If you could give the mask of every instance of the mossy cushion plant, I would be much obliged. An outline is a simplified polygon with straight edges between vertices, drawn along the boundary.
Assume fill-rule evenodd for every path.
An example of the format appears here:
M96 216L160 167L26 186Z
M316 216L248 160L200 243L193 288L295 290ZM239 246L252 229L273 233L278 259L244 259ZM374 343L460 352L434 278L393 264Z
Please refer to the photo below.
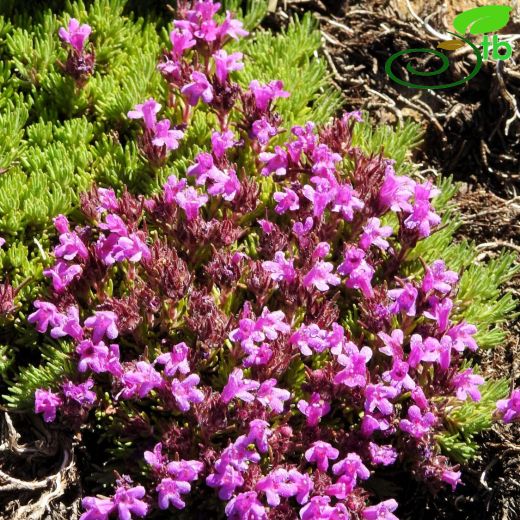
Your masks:
M6 402L18 411L33 408L47 424L96 448L96 474L82 476L90 493L82 499L83 519L165 517L193 518L202 512L212 518L257 519L395 519L400 514L395 498L379 497L370 481L383 478L388 467L409 473L434 491L460 485L460 464L476 453L474 435L496 420L515 421L520 413L518 390L509 397L507 381L485 381L471 357L480 348L491 348L504 339L500 325L515 308L512 296L501 296L499 286L517 271L511 254L481 265L471 244L452 241L459 220L449 202L455 191L449 179L438 184L421 178L406 158L419 133L413 124L395 130L371 128L357 111L333 118L339 99L327 86L324 63L313 55L320 42L309 18L291 24L287 32L276 36L262 31L248 38L246 28L262 16L262 4L254 3L243 22L208 0L180 3L169 31L127 14L121 1L69 5L67 17L45 12L37 21L21 17L2 21L1 52L6 57L1 95L9 145L4 147L0 188L3 280L1 290L3 376Z

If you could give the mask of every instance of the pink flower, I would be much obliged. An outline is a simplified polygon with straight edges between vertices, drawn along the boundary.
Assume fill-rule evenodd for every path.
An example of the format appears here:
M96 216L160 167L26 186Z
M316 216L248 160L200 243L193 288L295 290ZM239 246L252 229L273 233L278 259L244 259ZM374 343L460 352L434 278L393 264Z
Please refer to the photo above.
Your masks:
M322 292L329 290L329 285L337 286L341 280L337 275L332 274L334 267L332 263L328 262L318 261L314 265L310 271L303 277L303 285L308 288L312 286Z
M312 497L310 502L300 509L299 515L301 520L330 520L331 516L334 511L334 508L329 506L330 501L330 497L326 496L321 496L317 495Z
M154 446L153 451L144 451L144 457L147 463L155 470L159 471L163 469L167 461L167 457L162 454L162 443L159 442Z
M373 290L371 285L371 281L375 272L373 268L365 260L365 252L361 249L357 248L354 246L348 246L345 250L344 260L337 270L338 274L350 276L349 277L345 285L349 288L357 289L361 290L365 297L373 297Z
M303 186L302 191L303 195L313 204L313 217L321 217L329 203L333 200L334 196L334 190L325 188L316 189L310 185L307 184Z
M305 458L308 462L312 462L316 463L317 467L320 471L327 471L329 464L329 460L333 460L337 459L339 455L339 451L328 443L323 441L315 441L309 449L305 453Z
M184 481L191 482L199 478L199 474L203 471L204 467L203 463L197 460L182 460L178 461L175 461L168 463L167 468L168 473L178 480Z
M214 131L211 136L212 150L216 158L223 158L227 150L237 145L237 143L235 140L233 132L231 130L227 130L221 133L216 131Z
M6 242L4 238L0 237L0 248L2 248L5 244Z
M80 356L80 360L78 364L78 372L84 372L89 369L96 373L100 373L106 371L106 365L109 355L109 348L101 341L96 344L87 339L80 342L76 347L76 351Z
M80 25L79 21L75 18L71 18L68 25L68 28L61 27L58 32L59 36L64 42L69 43L79 54L83 51L86 42L92 30L91 26L84 24Z
M132 516L143 517L148 513L148 506L144 501L140 500L144 497L146 492L144 486L138 486L131 488L122 486L117 488L116 492L113 498L114 505L116 506L120 520L131 520Z
M290 283L294 281L296 277L296 272L293 266L294 259L286 260L283 252L278 250L275 254L274 261L266 261L262 262L263 269L270 274L271 279L277 282L283 281Z
M466 400L469 395L473 401L480 401L481 395L477 387L485 382L483 377L473 373L473 369L469 368L455 375L452 380L452 384L456 390L456 397L461 400Z
M221 49L213 54L213 58L215 63L216 72L215 73L218 80L221 84L225 84L230 72L244 69L244 65L241 61L244 55L240 52L228 54L225 50Z
M228 36L236 40L237 40L241 37L246 36L250 33L243 28L243 24L240 20L232 18L230 11L226 11L226 17L224 21L221 25L219 30L219 34L221 37Z
M181 494L185 494L191 492L191 485L187 482L180 480L176 480L169 478L163 478L157 486L156 489L158 493L158 502L160 509L165 510L171 505L177 509L183 509L185 506L185 502L181 499Z
M497 401L497 409L505 423L510 423L519 419L520 417L520 389L515 389L509 398Z
M28 322L35 324L36 330L41 333L45 333L49 326L56 327L63 324L63 315L59 313L55 305L49 302L39 300L35 300L33 305L37 310L28 316Z
M54 290L58 293L63 292L66 287L76 278L81 275L83 268L77 264L69 265L65 262L59 259L54 266L43 271L44 276L51 277Z
M80 404L86 406L90 406L95 402L96 398L96 393L90 390L94 385L93 379L88 379L83 383L76 385L69 381L66 382L62 385L62 389L64 396L75 401Z
M443 294L446 294L450 292L453 285L458 282L459 277L457 273L453 271L447 270L444 261L440 260L435 260L431 266L426 268L425 275L422 284L422 290L426 293L432 290L436 290Z
M273 378L262 381L257 393L257 400L264 406L277 413L283 413L284 402L290 399L290 392L284 389L278 388L276 386L277 380Z
M263 117L253 122L251 132L252 137L256 138L260 144L260 145L265 146L269 142L270 138L277 134L277 128L274 126L263 116Z
M290 482L295 484L296 488L296 501L300 504L304 504L308 502L310 493L313 489L314 485L313 481L307 473L301 473L295 469L291 469L289 472L289 478Z
M188 103L192 106L196 105L201 98L204 103L210 104L214 97L213 88L209 82L205 74L195 71L190 76L192 82L182 87L181 92L187 99Z
M379 464L385 466L391 465L397 460L398 454L396 450L390 445L380 445L370 442L369 445L369 449L371 460L373 464Z
M122 397L126 399L132 398L137 394L141 399L145 397L154 389L163 386L163 380L160 374L154 369L153 365L146 361L137 361L134 366L134 367L127 369L121 379L123 386L121 393Z
M133 119L143 119L146 128L150 130L154 130L156 125L156 114L161 110L161 105L152 98L150 98L143 103L135 105L133 110L132 110L127 113L128 118Z
M51 422L55 420L56 416L56 411L57 407L61 406L62 400L58 395L49 390L37 389L35 393L35 413L43 413L43 417L45 422Z
M379 194L379 203L383 210L390 208L394 213L403 210L407 211L411 209L411 206L409 202L413 194L415 183L413 180L406 176L396 176L392 166L388 163L387 168L387 173Z
M308 425L312 427L317 425L321 420L322 417L330 412L331 408L330 404L322 399L319 393L313 392L308 402L302 399L297 403L297 407L300 412L306 416Z
M176 150L179 146L179 140L184 137L184 132L175 129L171 130L169 129L171 124L169 120L165 119L160 121L156 124L154 136L151 142L156 146L160 147L165 146L167 150Z
M352 345L352 350L347 354L340 354L337 358L338 363L345 367L344 369L337 373L334 379L334 384L344 384L350 388L361 387L365 387L367 380L367 370L366 365L372 356L372 352L370 348L365 346L359 351L356 345Z
M395 301L389 308L390 312L396 314L404 312L409 316L416 316L416 303L418 292L416 288L410 283L406 283L403 288L393 289L388 291L388 297Z
M409 364L399 359L393 359L392 369L383 373L382 378L383 380L400 391L403 387L408 390L413 390L415 387L415 382L409 374Z
M447 483L452 487L452 491L455 491L457 485L461 483L461 472L459 471L448 470L444 470L441 477L441 480Z
M269 447L268 442L269 437L272 436L273 432L269 427L269 423L263 420L257 419L253 419L249 424L249 432L247 436L247 443L249 444L254 443L260 453L266 453Z
M477 332L477 328L473 325L463 321L452 327L445 334L450 338L454 349L460 353L461 353L467 348L472 351L477 351L478 346L473 337Z
M225 404L229 403L232 399L237 398L246 402L252 402L255 397L250 391L257 391L261 384L254 380L244 379L242 369L235 368L229 376L228 381L222 391L221 399Z
M321 353L328 347L327 336L327 332L314 323L309 325L303 325L295 332L290 337L290 343L298 347L302 355L309 356L316 352Z
M199 209L205 205L208 200L208 196L203 194L199 195L195 188L190 186L175 195L174 198L175 202L184 210L188 221L195 220L198 216Z
M264 492L266 496L267 502L271 507L277 507L280 503L280 497L287 498L293 496L297 493L297 486L289 480L289 472L283 468L279 468L270 472L267 476L260 479L255 486L255 490Z
M98 188L97 191L100 205L96 208L98 212L107 211L117 211L119 207L118 203L117 198L113 189L102 188Z
M299 209L299 200L298 196L292 189L285 187L283 192L274 192L273 199L278 203L275 209L276 213L280 215L288 211L295 211Z
M253 491L250 491L241 493L229 501L225 509L225 513L230 520L267 520L267 513L264 507L257 498L257 493Z
M328 487L326 493L342 500L346 498L353 490L356 486L357 478L364 480L368 479L370 476L370 472L356 453L350 453L343 459L332 466L333 474L341 477L337 482L337 484Z
M82 507L87 511L81 515L80 520L108 520L110 513L114 511L115 505L112 500L107 498L86 497L82 499Z
M388 416L393 412L393 406L390 400L396 397L399 393L397 388L385 386L381 384L369 384L365 390L365 410L372 413L377 408L383 415Z
M226 200L229 201L233 200L240 190L240 183L237 177L236 172L232 169L222 171L215 168L208 172L208 178L210 178L212 182L211 186L207 190L209 194L213 196L220 195Z
M252 80L249 87L255 99L256 105L258 110L263 111L267 110L271 102L278 98L286 98L290 96L290 93L283 90L283 82L279 80L271 82L265 85L261 85L257 80Z
M300 240L312 230L314 222L312 217L307 217L304 222L295 222L293 225L293 232L297 235Z
M398 359L402 359L404 353L402 347L404 335L402 329L396 329L391 331L391 336L383 332L379 332L378 335L381 339L385 346L380 348L379 351L389 356L394 357Z
M88 251L85 245L78 235L74 232L67 232L61 234L59 238L60 242L59 246L55 247L54 252L57 257L61 257L69 261L74 260L77 256L85 261L88 257Z
M156 358L155 362L164 366L164 372L166 375L171 377L175 375L178 370L181 374L185 375L189 373L190 369L188 361L188 356L189 348L184 342L180 342L172 347L171 352L162 354Z
M432 226L438 225L441 221L441 217L435 213L431 206L429 199L433 197L439 193L439 190L432 188L432 184L428 182L424 184L415 184L415 201L413 205L412 212L405 220L404 225L410 229L417 229L420 237L426 237L430 235Z
M188 411L190 408L190 403L201 403L204 399L204 395L200 390L196 388L200 381L198 374L190 374L181 382L174 378L171 383L171 391L179 409L184 412Z
M363 228L363 232L358 243L362 249L367 250L372 244L383 250L388 249L389 245L388 241L384 239L392 235L393 231L392 226L381 226L380 218L374 217L368 219L367 223Z
M105 336L110 339L115 339L119 333L117 325L117 317L115 313L111 311L95 311L94 315L86 319L84 323L84 327L92 329L92 341L95 343L99 343L103 338Z
M170 32L170 40L172 44L172 53L175 59L178 60L181 58L185 51L191 48L196 45L196 41L194 40L190 31L186 30L181 30L175 29Z
M339 212L345 220L352 221L354 217L354 213L364 207L364 203L358 198L358 193L348 184L343 185L339 185L336 189L333 203L332 212Z
M287 156L287 152L279 146L275 146L274 152L262 152L257 156L261 162L266 163L265 167L261 171L261 175L267 176L273 173L278 176L285 176L286 174L288 163Z
M429 412L422 414L418 406L413 405L408 408L408 418L400 421L399 426L401 430L408 433L413 437L419 439L428 434L432 426L436 423L436 419L433 413Z
M453 301L447 297L440 299L435 296L433 296L428 299L429 308L422 314L428 318L437 321L437 325L440 332L442 332L446 330L450 323L449 317L453 306Z
M363 510L363 520L400 520L392 513L397 509L398 505L394 499L390 499L373 506L368 507Z
M195 163L187 169L187 175L196 177L196 185L204 185L208 178L214 177L220 170L214 165L214 161L212 155L205 152L200 152L195 158Z

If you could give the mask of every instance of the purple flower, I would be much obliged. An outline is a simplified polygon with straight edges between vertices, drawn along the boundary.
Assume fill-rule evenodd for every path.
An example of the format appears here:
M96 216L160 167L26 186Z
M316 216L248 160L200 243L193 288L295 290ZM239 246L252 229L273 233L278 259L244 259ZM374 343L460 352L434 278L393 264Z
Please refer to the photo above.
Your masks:
M267 520L267 514L265 508L259 501L257 497L257 493L253 491L248 491L250 492L241 493L229 501L225 509L225 513L230 520Z
M63 322L63 316L58 311L55 305L49 302L38 300L34 300L34 306L37 310L28 316L28 322L35 324L36 330L41 333L46 333L48 326L55 327L61 325Z
M51 422L55 420L56 416L56 410L62 403L62 399L56 394L49 390L37 389L35 393L35 413L43 413L43 417L45 422Z
M169 129L171 124L169 120L165 119L158 122L155 128L154 136L151 142L156 146L160 147L165 146L167 150L176 150L179 146L179 140L184 137L184 132L175 129L171 130Z
M208 200L208 195L199 195L195 188L190 186L175 195L174 198L175 202L185 211L188 221L195 220L198 216L199 209L205 205Z
M185 502L181 499L181 494L185 494L191 492L191 485L187 482L180 480L176 480L169 478L163 478L157 486L156 489L158 493L158 502L160 509L165 510L171 505L177 509L183 509L185 506Z
M218 495L221 500L229 500L236 489L244 484L244 479L240 471L231 464L225 464L214 473L209 474L206 479L206 483L209 487L220 488Z
M241 37L246 36L250 33L243 28L243 24L240 20L232 18L230 11L226 11L226 17L224 21L221 25L219 29L219 34L221 37L228 36L236 40L237 40Z
M76 232L67 232L61 234L59 238L60 242L59 246L55 247L54 252L57 257L61 257L69 261L73 260L77 256L84 260L88 259L88 251L85 245Z
M392 513L397 509L398 505L394 499L390 499L373 506L368 507L363 510L363 520L400 520Z
M370 476L370 472L356 453L349 453L345 458L333 465L333 474L340 476L340 477L336 483L328 487L326 491L327 495L334 496L342 501L356 488L357 478L364 480L368 479Z
M130 119L143 119L145 126L148 130L154 130L156 125L156 114L161 110L161 105L152 98L150 98L143 103L135 105L133 110L132 110L127 113L127 117Z
M264 492L266 496L267 502L271 507L277 507L280 503L280 497L287 498L293 496L297 493L297 486L289 480L289 472L283 468L279 468L272 471L265 477L259 480L255 486L255 490Z
M477 333L477 328L473 325L463 321L452 327L446 332L446 336L450 338L454 349L460 353L462 353L466 347L467 348L472 351L477 351L478 346L473 337Z
M164 366L164 372L166 375L171 377L175 375L177 371L184 375L188 374L190 371L188 360L189 347L184 342L180 342L172 347L171 352L162 354L156 358L155 362Z
M411 210L411 206L409 202L413 194L415 183L413 180L406 176L396 176L391 164L387 164L387 173L379 194L379 204L385 209L389 208L394 212L398 212L402 210L406 211Z
M302 191L303 195L312 203L313 207L313 216L318 217L322 216L328 204L333 200L334 196L334 190L325 188L317 189L307 184L303 186ZM328 186L328 182L325 182L324 185Z
M146 492L144 486L138 486L130 488L122 486L116 489L116 492L113 498L114 505L116 506L120 520L131 520L132 516L143 517L147 515L148 511L148 506L144 501L140 500L144 497Z
M305 153L311 157L318 142L318 137L315 132L315 124L312 122L307 122L304 127L298 126L293 126L291 129L291 133L296 136L296 140L287 143L287 149L292 161L296 163L300 162L301 153Z
M268 438L272 435L272 431L269 427L269 423L263 420L257 419L253 419L249 424L249 432L247 436L247 443L250 444L254 443L260 453L266 453L268 450Z
M379 332L378 335L381 339L385 346L380 348L379 351L389 356L394 357L398 359L402 359L404 353L402 347L404 335L402 329L396 329L391 331L391 336L383 332Z
M207 190L211 196L222 195L225 200L230 201L234 199L236 195L240 190L240 183L235 171L233 169L225 170L219 170L215 168L207 173L212 182L211 186Z
M96 398L96 393L90 390L94 385L93 380L89 378L83 383L76 385L69 381L65 382L62 386L62 389L64 396L73 400L82 405L90 406L95 402Z
M2 248L5 244L6 242L4 238L0 237L0 248Z
M154 446L153 451L144 451L144 457L147 463L155 470L159 471L163 469L167 461L167 457L162 454L162 443L159 442Z
M329 285L337 286L341 280L337 275L332 274L334 267L331 262L317 261L310 271L303 277L303 285L307 288L313 286L317 289L322 292L329 290Z
M64 42L69 43L79 54L83 51L86 42L92 30L88 24L84 24L80 25L79 21L75 18L71 18L68 25L68 28L60 27L58 32L59 36Z
M136 233L131 233L127 236L122 236L117 238L117 242L113 246L107 258L109 264L113 263L112 260L119 262L126 260L136 263L141 261L141 258L150 259L151 254L148 247Z
M212 55L215 63L215 74L218 80L221 84L225 84L230 72L242 70L245 66L241 61L244 55L240 52L236 52L228 55L227 51L220 49Z
M413 390L415 387L415 382L409 374L409 364L399 359L393 359L392 369L383 373L382 378L383 380L400 391L403 387L408 390Z
M317 468L321 471L327 471L329 464L329 460L333 460L337 459L339 455L339 451L328 443L323 441L315 441L309 449L305 453L305 458L308 462L312 462L316 463Z
M107 498L87 497L82 499L82 507L87 511L81 515L80 520L108 520L110 513L115 510L115 505L112 500Z
M61 260L58 260L55 265L50 268L45 269L43 272L44 276L50 277L52 280L53 287L56 292L59 293L63 292L66 287L76 278L80 276L83 270L81 266L77 264L70 265Z
M368 298L373 296L373 290L371 285L371 281L375 272L372 266L371 266L364 260L365 256L365 252L361 249L357 248L354 246L348 246L345 250L345 255L344 260L337 270L338 274L350 276L346 282L346 287L361 290L364 296Z
M229 376L228 381L222 391L221 399L225 404L229 403L232 399L237 398L247 402L252 402L255 397L249 391L256 391L260 386L259 382L247 379L244 379L242 369L235 368Z
M298 402L297 406L301 413L307 417L307 424L310 426L317 426L323 416L328 414L330 411L330 404L326 401L323 400L318 392L313 392L308 402L301 398Z
M248 345L248 347L244 349L248 355L243 361L243 366L246 368L250 367L254 365L264 365L268 363L272 356L273 352L270 347L268 343L263 343L259 346L254 345Z
M386 431L390 429L390 424L388 420L378 414L377 416L367 413L362 417L360 432L365 437L369 437L376 431Z
M266 163L265 167L261 171L261 175L267 176L273 173L278 176L285 176L286 174L288 163L287 152L279 146L275 146L274 152L262 152L257 156L261 162Z
M334 379L334 384L344 384L350 388L361 387L365 387L367 379L367 370L366 365L372 356L372 350L368 347L364 347L360 350L353 344L349 353L347 354L340 354L336 357L339 364L345 367L344 369L337 373Z
M162 386L163 380L160 374L154 369L153 365L146 361L137 361L133 369L131 368L126 370L121 380L123 387L121 394L123 398L127 399L131 398L137 394L141 398L145 397L154 389Z
M168 473L178 480L184 481L191 482L199 478L199 474L203 471L204 467L203 463L197 460L181 460L171 462L167 465L167 469Z
M312 497L310 502L300 509L299 515L301 520L330 520L331 516L335 509L328 505L330 502L330 497L326 496L321 496L317 495Z
M283 82L279 80L268 83L270 84L262 85L256 80L252 80L249 87L255 99L256 105L258 110L263 111L267 110L271 102L278 98L286 98L290 96L289 92L283 90Z
M258 389L256 399L265 407L269 407L269 409L277 413L283 413L284 403L290 398L290 392L284 389L278 388L275 386L278 381L274 378L263 381Z
M444 470L441 477L441 480L447 483L452 487L452 491L455 491L457 485L461 483L461 472L459 471L448 470Z
M398 454L395 448L390 445L380 445L370 442L369 445L369 451L372 463L385 466L391 465L397 460Z
M333 202L332 212L339 212L346 221L353 221L354 213L364 207L364 203L358 198L358 193L348 184L340 185L336 188L335 196Z
M410 283L406 283L403 288L393 289L388 291L388 297L395 302L389 307L390 312L397 314L404 311L409 316L416 316L416 303L418 292L416 288Z
M440 332L445 331L450 323L449 317L453 306L453 301L447 297L440 299L435 296L433 296L428 299L429 309L423 312L424 316L433 320L437 321L437 325Z
M179 60L181 58L185 51L195 46L197 42L193 39L191 31L185 30L181 30L175 29L170 32L170 40L172 44L172 53L175 59Z
M456 397L461 400L466 400L469 395L473 401L480 401L481 395L477 387L485 382L483 377L473 373L473 369L469 368L455 375L452 380L452 384L456 390Z
M226 150L232 148L237 144L235 140L233 132L231 130L227 130L221 133L214 130L211 136L212 150L215 157L220 158L224 157Z
M391 236L393 232L392 226L381 226L380 218L374 217L368 219L367 223L363 228L363 232L358 243L362 249L367 250L372 244L383 250L388 249L389 245L388 241L384 239Z
M269 142L270 138L277 134L277 128L271 124L265 117L263 117L253 122L251 131L252 137L256 138L260 144L260 145L265 146Z
M213 158L211 154L204 152L200 152L195 158L196 163L188 168L186 174L190 176L196 176L196 185L204 185L208 178L215 177L219 171L214 164Z
M399 392L396 388L385 386L381 384L368 384L365 390L365 410L372 413L377 408L383 415L388 416L393 412L393 406L390 400L396 397Z
M186 85L181 89L181 93L186 97L189 105L194 106L196 105L201 98L203 102L209 104L214 98L213 89L206 76L206 75L200 72L194 71L189 78L193 81Z
M115 339L119 333L117 325L117 317L115 313L111 311L95 311L94 315L86 319L84 323L84 327L92 329L92 341L95 343L99 343L103 338L105 336L110 339Z
M190 403L201 403L204 399L204 395L200 390L196 388L200 381L200 377L196 374L190 374L181 382L174 378L171 383L171 392L180 410L184 412L188 411L190 408Z
M413 205L412 212L405 220L404 225L409 229L417 229L420 237L426 237L430 235L432 226L438 225L441 221L441 217L435 213L430 204L429 199L433 197L439 193L439 190L432 188L432 184L428 182L424 184L415 184L415 201Z
M436 423L436 419L433 413L429 412L422 414L420 408L415 405L411 405L408 410L408 418L400 421L399 426L401 430L408 433L413 437L419 439L428 434L432 426Z
M497 401L497 409L505 423L510 423L520 418L520 389L515 389L509 398L503 399Z
M314 223L313 218L311 217L307 217L303 223L301 222L295 222L293 225L293 232L297 235L300 240L312 230Z
M291 469L289 472L289 481L296 485L296 501L300 504L304 504L308 502L310 493L313 489L314 485L313 481L307 473L301 473L295 469Z
M97 190L99 202L99 206L95 209L99 212L106 211L117 211L119 206L115 193L113 189L102 188L98 188Z
M100 373L106 371L106 365L109 355L109 348L101 341L96 344L89 340L84 340L79 343L76 348L76 352L80 355L80 360L78 364L78 372L84 372L89 369L96 373Z
M275 212L280 215L288 211L295 211L299 209L299 200L298 196L292 189L285 187L283 192L274 192L273 199L278 203L275 208Z
M290 337L290 343L298 347L302 355L309 356L316 352L321 353L328 347L327 336L327 332L314 323L309 325L303 325L295 332Z
M453 285L458 282L459 277L457 273L453 271L447 270L444 261L440 260L435 260L431 266L426 268L425 276L424 276L422 284L422 290L426 293L432 290L436 290L443 294L448 294L451 290Z
M278 250L275 254L274 261L266 261L262 262L263 269L270 274L271 279L277 282L283 281L290 283L294 281L296 277L296 272L293 266L294 259L286 260L284 252Z

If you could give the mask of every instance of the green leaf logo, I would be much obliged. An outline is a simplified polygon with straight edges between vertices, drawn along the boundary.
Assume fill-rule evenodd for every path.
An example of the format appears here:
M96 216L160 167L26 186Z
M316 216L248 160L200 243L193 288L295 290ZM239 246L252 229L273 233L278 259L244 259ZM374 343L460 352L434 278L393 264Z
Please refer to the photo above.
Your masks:
M475 8L462 12L454 18L453 24L456 31L461 34L468 32L475 35L484 33L495 32L507 25L512 7L500 5L490 5Z

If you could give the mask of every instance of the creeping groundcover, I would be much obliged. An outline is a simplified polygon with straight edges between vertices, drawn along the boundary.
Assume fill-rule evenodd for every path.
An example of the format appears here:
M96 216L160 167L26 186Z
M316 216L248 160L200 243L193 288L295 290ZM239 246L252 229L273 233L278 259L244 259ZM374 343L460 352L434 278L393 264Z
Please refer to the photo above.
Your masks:
M257 27L267 10L264 2L179 1L170 11L158 2L145 6L120 0L97 0L93 2L52 2L35 14L30 2L7 2L0 23L0 116L4 136L0 145L0 367L4 432L0 457L0 519L59 518L90 520L149 518L396 520L400 515L396 485L413 482L435 495L460 490L464 465L478 453L477 435L495 421L512 422L520 417L520 393L505 379L486 380L478 366L479 353L504 341L503 323L515 312L515 300L499 288L518 271L514 255L506 253L486 264L478 261L475 245L452 238L461 223L451 201L457 189L450 179L424 178L409 154L421 138L418 126L372 127L362 112L341 112L340 97L330 86L325 62L319 55L320 36L311 17L293 20L284 32L274 34Z

